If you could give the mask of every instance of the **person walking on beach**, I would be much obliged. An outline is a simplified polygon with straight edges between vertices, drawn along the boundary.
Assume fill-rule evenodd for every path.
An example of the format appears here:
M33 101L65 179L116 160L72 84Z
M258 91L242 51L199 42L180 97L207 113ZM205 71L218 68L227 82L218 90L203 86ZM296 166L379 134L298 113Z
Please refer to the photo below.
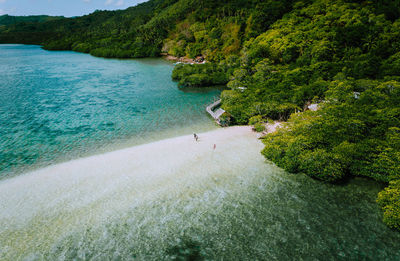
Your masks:
M194 138L197 142L198 140L198 136L195 132L194 134Z
M214 144L213 147L214 151L216 148L216 144Z

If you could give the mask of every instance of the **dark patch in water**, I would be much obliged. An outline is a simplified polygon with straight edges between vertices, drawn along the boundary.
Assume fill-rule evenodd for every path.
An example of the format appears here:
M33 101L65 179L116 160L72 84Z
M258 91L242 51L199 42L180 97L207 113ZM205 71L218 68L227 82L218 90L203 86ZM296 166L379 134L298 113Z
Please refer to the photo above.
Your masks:
M201 249L200 244L197 242L188 237L184 237L186 238L179 239L177 244L167 249L166 254L166 258L171 260L188 261L200 261L205 260L204 253Z

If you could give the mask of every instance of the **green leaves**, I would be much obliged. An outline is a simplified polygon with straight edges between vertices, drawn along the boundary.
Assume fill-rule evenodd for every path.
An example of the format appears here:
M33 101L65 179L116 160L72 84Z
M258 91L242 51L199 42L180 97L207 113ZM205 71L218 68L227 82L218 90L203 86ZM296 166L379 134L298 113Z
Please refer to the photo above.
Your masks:
M388 187L378 194L378 198L377 201L384 211L383 216L384 221L389 227L400 230L400 180L390 182Z
M219 85L225 85L228 81L228 74L223 66L217 66L213 64L207 63L205 64L196 64L192 65L188 64L178 64L174 69L172 75L172 79L178 81L180 86L188 86L197 87Z
M364 176L383 182L391 182L389 188L379 194L378 200L384 211L384 221L391 227L400 229L400 119L399 108L400 96L398 91L399 83L393 81L383 82L368 80L338 80L330 83L326 96L327 100L319 106L319 110L312 112L308 111L291 116L285 128L279 129L277 133L271 134L264 138L265 147L262 152L264 156L286 170L293 173L303 173L320 180L330 182L337 182L349 176Z

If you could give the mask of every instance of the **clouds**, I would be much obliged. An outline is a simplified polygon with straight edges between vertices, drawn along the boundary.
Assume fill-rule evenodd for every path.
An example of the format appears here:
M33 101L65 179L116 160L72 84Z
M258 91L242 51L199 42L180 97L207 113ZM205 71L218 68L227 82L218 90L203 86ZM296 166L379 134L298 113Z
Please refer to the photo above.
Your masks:
M125 0L116 0L118 1L110 0L106 0L105 4L106 6L113 5L117 6L118 7L123 6L125 4L124 1Z

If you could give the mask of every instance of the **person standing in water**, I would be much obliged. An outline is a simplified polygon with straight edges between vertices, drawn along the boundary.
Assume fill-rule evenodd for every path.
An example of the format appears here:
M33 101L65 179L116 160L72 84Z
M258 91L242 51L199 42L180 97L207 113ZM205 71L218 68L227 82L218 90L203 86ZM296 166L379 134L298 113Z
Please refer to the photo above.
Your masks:
M198 140L198 136L195 132L194 134L194 138L197 142Z

